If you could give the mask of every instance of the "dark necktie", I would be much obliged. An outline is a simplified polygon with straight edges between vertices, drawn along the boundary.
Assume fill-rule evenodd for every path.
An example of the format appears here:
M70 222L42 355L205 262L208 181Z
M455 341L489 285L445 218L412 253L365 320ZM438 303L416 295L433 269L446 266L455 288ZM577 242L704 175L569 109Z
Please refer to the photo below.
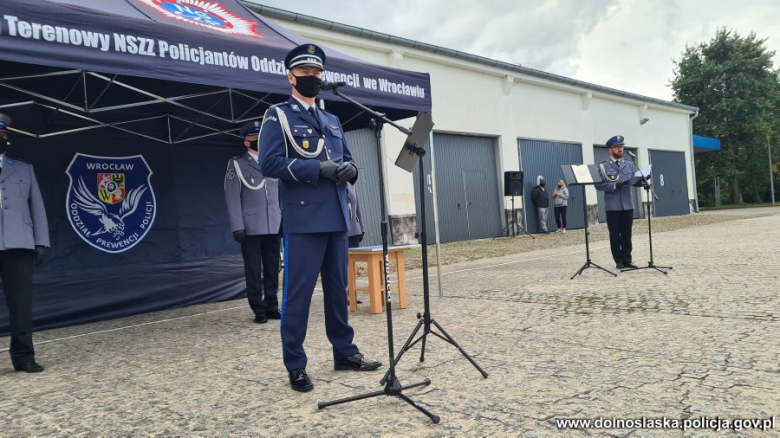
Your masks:
M310 106L307 111L311 114L315 121L318 128L320 128L320 124L315 107L314 106Z

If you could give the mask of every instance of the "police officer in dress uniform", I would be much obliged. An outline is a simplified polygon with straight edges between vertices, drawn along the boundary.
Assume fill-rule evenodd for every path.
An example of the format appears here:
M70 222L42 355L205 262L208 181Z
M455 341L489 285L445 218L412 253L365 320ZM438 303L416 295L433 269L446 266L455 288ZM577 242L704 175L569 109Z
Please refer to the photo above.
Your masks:
M245 124L240 131L240 135L244 137L244 145L247 149L246 153L230 159L227 166L224 185L225 195L232 233L236 241L240 243L244 262L248 302L255 316L254 323L264 324L270 319L281 319L277 296L280 261L280 237L281 213L278 192L278 180L265 177L260 169L258 148L259 120Z
M44 368L35 361L32 337L32 281L33 265L39 266L44 262L47 249L50 245L48 226L43 202L33 168L30 164L5 156L7 148L10 144L8 128L11 122L8 116L0 113L0 276L9 314L11 334L10 355L15 371L34 372L41 372Z
M292 49L285 59L285 66L289 70L287 78L292 86L292 97L286 102L270 107L265 114L260 134L260 163L264 175L281 179L285 262L281 330L284 364L288 371L292 390L309 391L314 387L305 370L308 360L302 345L306 335L310 304L317 277L321 274L324 299L326 334L332 346L335 369L364 371L378 369L382 363L365 359L353 343L354 331L349 324L345 290L347 286L347 235L349 224L346 182L356 182L357 170L347 145L340 121L337 117L315 106L315 98L321 89L322 75L326 57L322 49L312 44L305 44Z
M596 189L604 192L605 207L612 255L618 269L629 268L635 269L638 267L632 263L632 243L631 238L634 202L634 191L629 183L636 171L633 161L623 159L624 149L624 136L617 135L609 139L606 144L610 154L610 159L604 161L599 164L599 169L602 179L601 183L595 185ZM643 182L639 181L634 186L642 186Z

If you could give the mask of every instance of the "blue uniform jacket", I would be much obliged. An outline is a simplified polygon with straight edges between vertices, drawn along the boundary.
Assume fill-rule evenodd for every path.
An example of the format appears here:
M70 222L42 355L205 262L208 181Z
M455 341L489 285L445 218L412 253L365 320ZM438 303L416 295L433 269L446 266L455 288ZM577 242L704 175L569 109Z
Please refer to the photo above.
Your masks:
M337 184L319 176L320 163L330 158L340 163L353 161L338 117L318 108L319 120L315 120L300 104L296 99L291 97L288 102L272 106L266 112L259 137L260 163L263 174L281 181L280 193L284 234L334 232L347 231L349 227L346 184ZM325 146L318 157L306 158L299 154L289 142L284 133L276 109L285 113L294 142L305 151L315 151L320 138L324 138Z
M21 249L33 249L38 246L50 247L48 223L42 198L32 165L18 160L0 156L3 163L0 175L0 250Z
M602 182L595 185L595 189L604 191L605 211L618 211L633 210L634 206L633 195L634 197L634 189L629 185L623 185L620 189L616 189L615 185L618 180L626 184L634 175L636 170L633 162L628 160L622 159L618 162L609 159L600 163L598 167L602 178ZM637 187L642 185L641 180L634 185Z
M259 165L248 151L242 155L232 158L228 162L224 184L226 202L232 232L240 230L245 230L246 235L270 235L279 233L281 221L281 213L279 201L278 180L267 178L261 173ZM262 187L258 190L253 190L244 184L254 187Z

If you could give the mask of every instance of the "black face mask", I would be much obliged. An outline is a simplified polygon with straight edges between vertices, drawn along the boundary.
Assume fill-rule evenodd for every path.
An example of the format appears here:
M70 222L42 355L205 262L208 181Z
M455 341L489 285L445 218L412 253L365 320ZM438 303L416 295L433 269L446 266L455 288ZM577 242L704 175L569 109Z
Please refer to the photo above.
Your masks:
M309 98L313 98L317 96L321 89L322 83L322 79L316 76L296 76L292 75L296 78L296 83L293 87L303 96Z
M254 142L250 142L249 149L250 149L256 152L258 151L258 142L256 141L252 141Z

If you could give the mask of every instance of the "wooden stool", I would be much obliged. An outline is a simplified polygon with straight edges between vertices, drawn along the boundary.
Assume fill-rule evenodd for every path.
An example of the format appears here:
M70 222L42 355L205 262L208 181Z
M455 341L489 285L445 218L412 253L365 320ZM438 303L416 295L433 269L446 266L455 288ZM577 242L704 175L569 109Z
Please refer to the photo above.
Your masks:
M382 312L384 300L383 258L382 246L374 247L353 248L349 249L348 272L348 292L350 311L354 313L357 309L357 290L367 290L369 294L369 306L371 314L377 314ZM399 307L404 310L407 306L407 299L405 283L405 275L403 251L420 245L404 245L402 246L392 246L388 248L388 260L396 262L398 284L397 288L399 295ZM356 284L357 270L356 264L360 262L367 262L368 280L368 287L362 287L358 288Z

